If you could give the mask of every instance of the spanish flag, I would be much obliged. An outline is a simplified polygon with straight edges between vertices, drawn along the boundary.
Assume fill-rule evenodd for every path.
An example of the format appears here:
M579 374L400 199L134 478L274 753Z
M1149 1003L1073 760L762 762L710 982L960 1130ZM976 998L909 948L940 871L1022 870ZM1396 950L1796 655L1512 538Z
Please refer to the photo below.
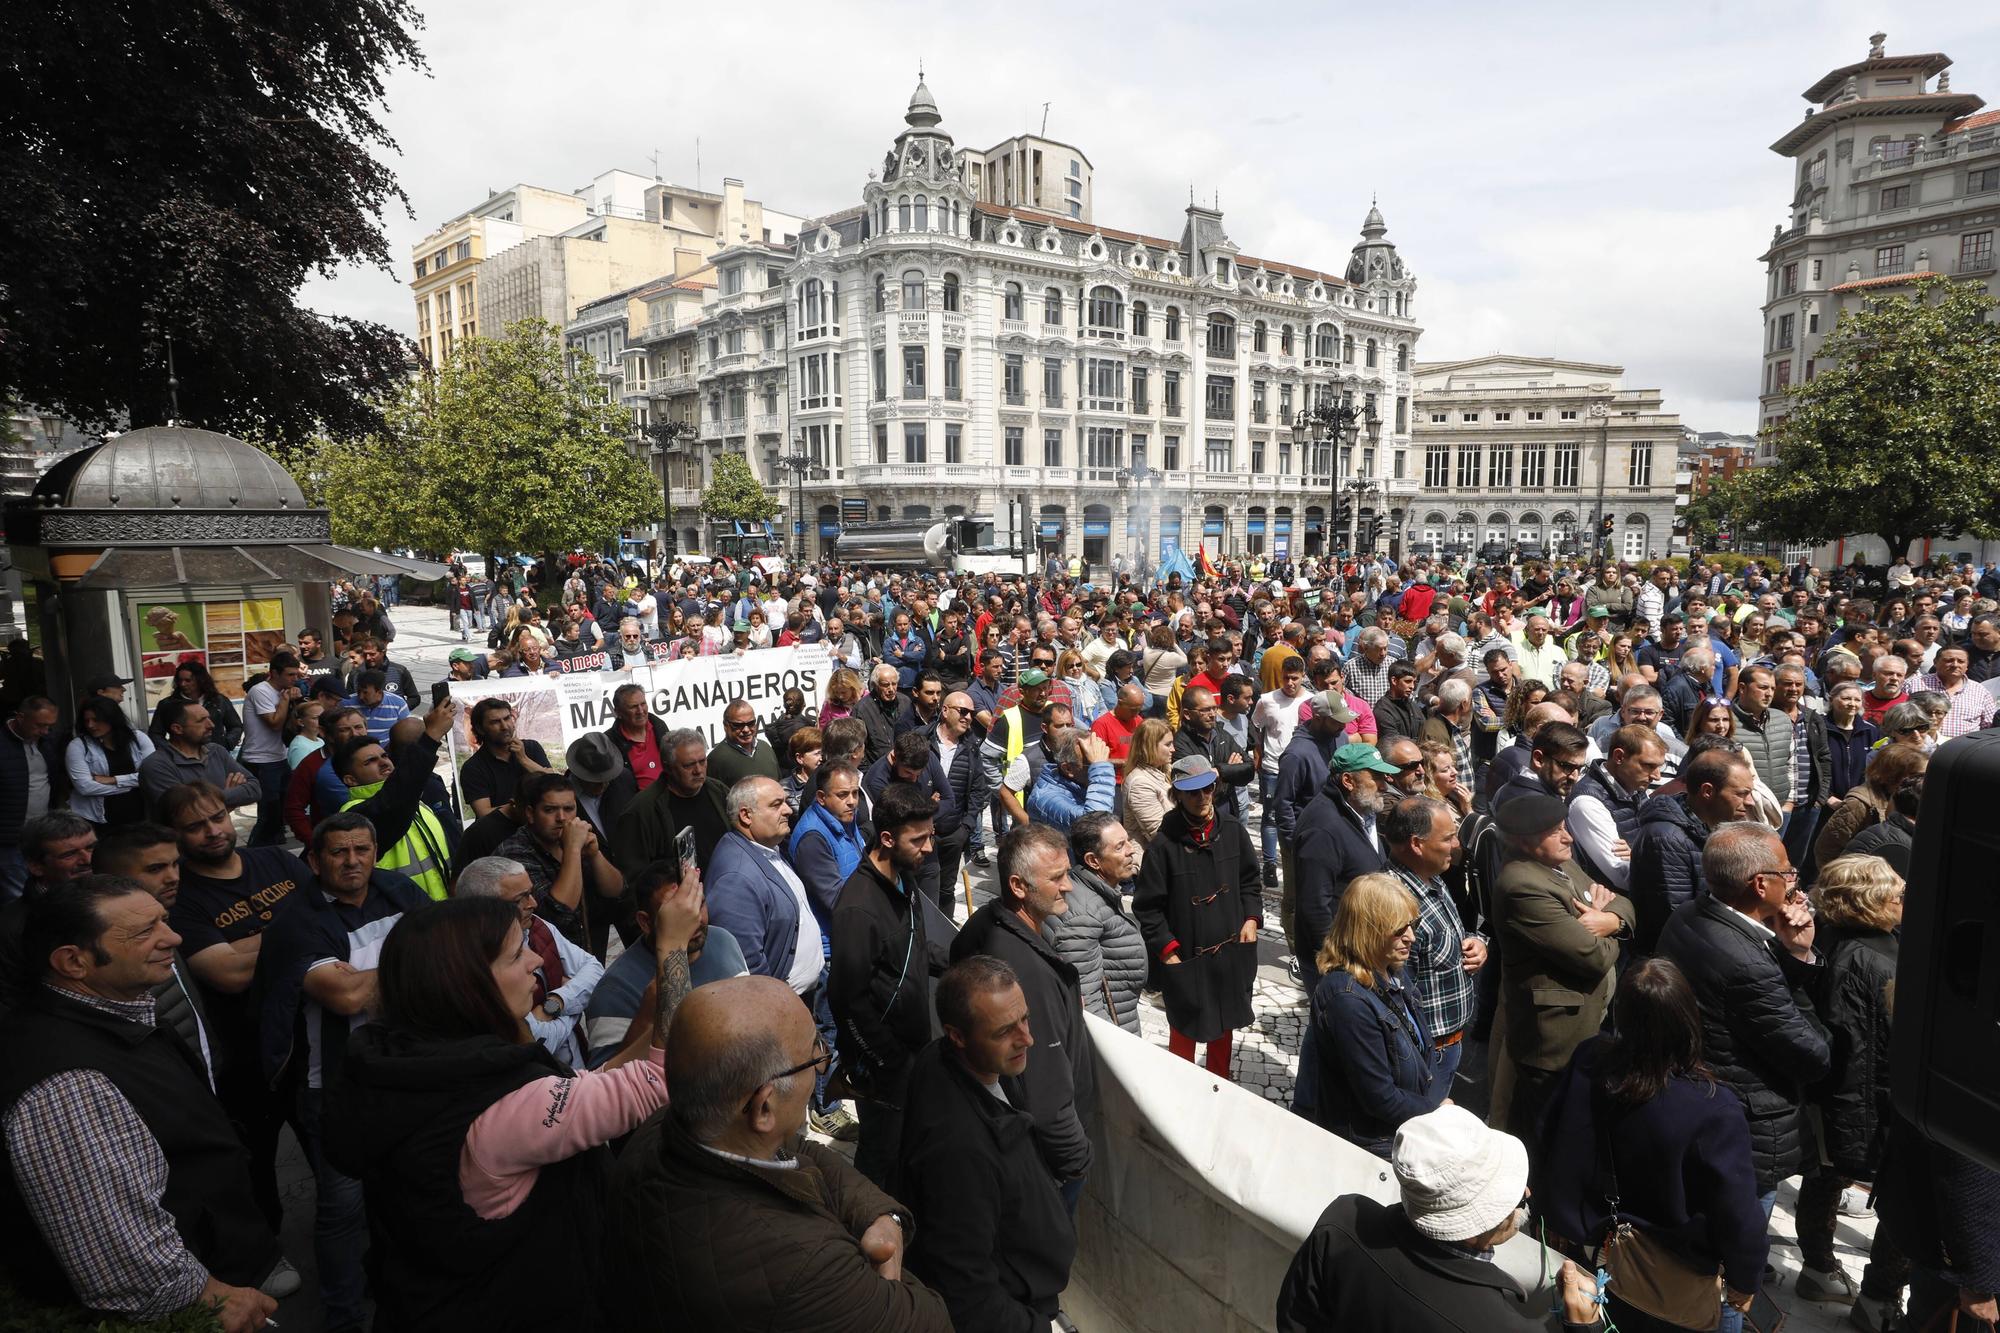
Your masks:
M1219 571L1212 560L1205 546L1198 548L1200 569L1203 576L1209 578L1220 578Z

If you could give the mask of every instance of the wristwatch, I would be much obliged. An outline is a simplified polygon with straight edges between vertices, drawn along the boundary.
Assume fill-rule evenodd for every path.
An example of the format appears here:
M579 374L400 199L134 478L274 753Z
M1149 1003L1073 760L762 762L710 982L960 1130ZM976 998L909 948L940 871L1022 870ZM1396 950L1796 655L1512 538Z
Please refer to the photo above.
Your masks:
M901 1231L906 1242L912 1237L914 1230L914 1223L909 1214L899 1209L892 1209L886 1213L898 1226Z
M550 992L542 1001L539 1006L544 1017L551 1020L561 1015L565 1008L565 1003L562 996L555 992Z

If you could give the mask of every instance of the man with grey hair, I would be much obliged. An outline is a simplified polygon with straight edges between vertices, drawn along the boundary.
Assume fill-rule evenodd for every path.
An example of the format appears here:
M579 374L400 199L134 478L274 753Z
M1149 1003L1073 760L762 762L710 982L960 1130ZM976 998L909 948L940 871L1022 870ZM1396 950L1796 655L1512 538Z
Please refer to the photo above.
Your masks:
M1436 707L1419 732L1419 741L1450 745L1452 751L1460 789L1469 792L1473 791L1475 766L1472 740L1473 686L1463 679L1454 677L1442 682L1438 690Z
M810 1008L824 977L824 938L800 877L780 853L790 831L790 810L781 784L767 777L749 776L736 783L727 794L725 812L730 829L719 841L704 871L705 893L711 920L735 936L750 972L785 980Z
M1681 657L1678 666L1664 683L1658 687L1665 723L1677 734L1684 734L1696 708L1712 692L1716 658L1712 650L1704 647L1689 648Z
M1389 661L1390 639L1386 631L1370 625L1355 635L1355 647L1345 666L1347 689L1372 707L1389 690Z
M637 1130L619 1164L609 1200L612 1265L631 1279L612 1284L611 1315L619 1327L653 1333L692 1328L863 1328L891 1333L949 1333L953 1323L942 1296L904 1271L904 1245L916 1226L906 1210L831 1149L803 1136L814 1073L831 1062L810 1014L786 985L771 977L751 976L720 981L691 990L676 1012L665 1044L668 1109Z
M870 676L870 691L854 707L852 716L862 722L867 731L867 743L864 767L871 765L888 753L896 734L896 720L900 711L898 670L884 662L876 666Z
M1659 690L1642 680L1624 685L1617 710L1599 719L1587 729L1587 734L1599 751L1608 754L1610 738L1613 733L1627 726L1643 726L1658 735L1667 753L1667 762L1659 777L1659 783L1671 782L1676 771L1678 759L1686 753L1686 744L1665 721L1665 705Z
M453 897L493 897L516 907L526 931L530 950L540 957L534 1002L526 1017L532 1034L550 1053L574 1069L585 1068L586 1046L580 1033L583 1017L606 970L600 961L565 937L536 912L535 888L528 867L516 859L495 855L474 860L460 871L453 887Z
M1679 964L1694 990L1701 1016L1704 1056L1717 1078L1737 1094L1747 1113L1760 1202L1768 1220L1779 1182L1799 1169L1803 1155L1800 1110L1809 1087L1825 1076L1831 1064L1827 1037L1811 1015L1822 996L1824 968L1814 944L1816 919L1778 835L1760 822L1721 823L1703 845L1701 871L1708 893L1678 909L1659 937L1659 951Z
M692 830L697 865L706 865L729 826L725 810L728 787L708 774L709 743L701 730L683 727L668 733L663 746L661 776L626 806L616 819L613 840L620 870L629 878L657 860L679 861L676 837L684 827Z

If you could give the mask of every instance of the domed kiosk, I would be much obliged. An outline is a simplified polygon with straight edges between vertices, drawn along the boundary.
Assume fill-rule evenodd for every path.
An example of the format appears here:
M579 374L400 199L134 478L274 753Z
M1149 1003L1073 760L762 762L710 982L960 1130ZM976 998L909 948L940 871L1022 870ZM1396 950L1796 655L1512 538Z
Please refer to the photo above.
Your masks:
M6 504L6 537L15 564L27 584L53 697L67 715L87 677L109 671L145 685L128 693L127 708L141 722L170 685L176 665L191 658L205 662L222 692L236 698L273 650L307 626L328 627L328 581L354 575L443 576L442 566L332 545L328 512L309 506L295 480L274 458L241 440L201 429L174 425L137 429L67 456L46 471L29 497Z

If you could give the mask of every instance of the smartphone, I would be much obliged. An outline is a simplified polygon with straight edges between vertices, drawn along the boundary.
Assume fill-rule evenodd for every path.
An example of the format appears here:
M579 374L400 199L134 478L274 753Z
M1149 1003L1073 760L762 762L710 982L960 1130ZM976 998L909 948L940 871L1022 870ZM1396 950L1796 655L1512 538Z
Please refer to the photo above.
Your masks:
M691 824L680 829L675 836L675 842L678 862L683 874L689 867L698 868L694 831Z
M449 695L448 681L439 680L431 685L431 702L434 707L443 702Z

